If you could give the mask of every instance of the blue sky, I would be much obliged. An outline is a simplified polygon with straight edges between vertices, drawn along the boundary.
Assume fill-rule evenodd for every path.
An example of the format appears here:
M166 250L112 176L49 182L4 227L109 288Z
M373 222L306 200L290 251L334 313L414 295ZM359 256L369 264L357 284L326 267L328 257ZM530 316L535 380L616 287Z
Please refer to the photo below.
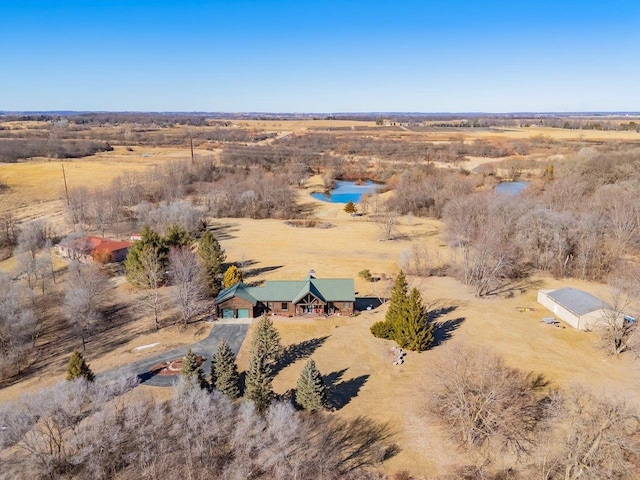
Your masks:
M238 112L399 112L640 111L640 0L420 1L250 1L72 0L30 1L0 0L0 110L215 111Z

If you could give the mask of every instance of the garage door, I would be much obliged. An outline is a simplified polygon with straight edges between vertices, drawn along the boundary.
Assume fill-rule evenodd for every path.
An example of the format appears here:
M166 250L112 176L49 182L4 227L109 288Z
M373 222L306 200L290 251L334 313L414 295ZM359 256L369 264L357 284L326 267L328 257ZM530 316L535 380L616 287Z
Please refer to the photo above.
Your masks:
M225 318L234 318L234 310L232 309L223 309L222 313L222 317Z
M249 309L239 309L238 308L237 313L238 318L250 318L249 315Z

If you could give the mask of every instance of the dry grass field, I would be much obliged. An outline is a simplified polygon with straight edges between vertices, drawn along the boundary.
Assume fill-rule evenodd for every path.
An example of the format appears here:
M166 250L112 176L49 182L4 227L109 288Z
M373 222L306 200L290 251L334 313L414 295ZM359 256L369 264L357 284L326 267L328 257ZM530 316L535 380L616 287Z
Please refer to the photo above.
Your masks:
M373 338L368 327L385 316L386 305L353 317L334 317L326 319L274 319L285 345L307 344L321 372L325 375L337 408L335 415L366 415L391 424L400 452L383 465L388 473L407 470L421 479L443 473L456 462L461 452L443 436L441 429L425 415L425 403L429 393L429 371L441 356L454 354L461 344L483 346L504 355L509 365L545 375L557 388L575 383L636 402L640 399L640 377L629 373L637 369L630 358L607 357L598 347L597 335L544 325L540 320L549 313L536 303L537 289L572 285L606 298L607 288L603 285L573 280L534 278L511 298L475 299L472 289L449 277L410 278L411 283L420 289L425 299L448 311L438 319L456 326L438 346L421 354L409 353L403 366L393 366L392 342ZM393 277L416 245L426 248L434 265L451 260L439 221L415 217L400 217L395 240L384 240L382 228L368 217L351 217L340 206L311 199L310 192L322 188L321 177L314 177L299 194L299 200L319 221L329 223L331 228L295 228L280 220L256 220L236 218L212 219L211 223L230 261L245 263L246 282L282 279L301 279L313 268L319 277L354 277L358 298L387 296L390 281L365 282L357 273L367 268L375 275ZM20 220L63 214L63 186L60 162L37 159L22 163L0 165L0 178L11 188L0 196L0 213L13 212ZM154 332L149 319L142 317L102 340L111 347L86 352L88 361L97 372L199 340L208 333L209 324L198 323L186 328L173 326ZM104 189L112 178L126 170L138 171L189 155L188 149L139 146L130 151L118 146L114 151L64 162L69 185ZM528 138L541 135L560 140L608 141L613 140L640 141L640 134L633 132L600 132L532 127L516 129L479 129L453 135L453 139ZM0 402L15 398L21 393L58 382L64 375L66 353L53 358L51 370L0 390ZM279 132L303 132L311 127L375 126L373 122L331 121L241 121L237 125ZM293 389L306 359L300 357L279 371L273 386L279 394ZM393 134L432 142L452 140L452 133L401 131ZM120 302L135 306L135 293L118 277L114 294ZM241 370L248 366L250 332L237 358ZM136 352L135 347L159 342L157 347ZM0 271L12 271L12 260L0 264ZM168 391L143 387L164 397ZM534 310L521 313L517 308L525 306ZM197 154L210 155L212 151L202 150ZM496 161L478 158L471 162Z
M640 398L640 379L630 374L635 366L630 358L611 358L598 349L598 335L548 326L540 320L549 313L536 303L537 289L572 285L606 298L607 288L603 285L571 280L564 281L538 277L513 298L477 299L470 288L449 277L411 278L427 301L435 301L439 307L452 310L438 320L459 323L449 339L431 350L420 354L410 353L404 366L394 366L390 349L394 342L375 339L368 330L375 321L383 319L386 306L353 317L310 320L276 319L276 324L286 345L319 339L313 357L322 373L328 376L344 406L338 410L337 415L368 415L391 424L396 430L400 453L384 465L387 472L406 470L421 477L440 474L456 462L459 452L442 437L442 433L425 414L425 402L429 392L429 370L440 356L454 354L459 345L466 344L486 347L505 356L509 365L545 375L556 388L576 383L635 402ZM341 212L339 206L323 203L318 209L317 215L331 220L335 227L328 229L292 229L276 221L230 220L227 229L229 237L222 242L231 259L244 256L258 262L250 268L280 267L258 278L278 279L300 278L312 267L319 277L355 277L358 296L376 295L374 285L357 277L357 272L366 267L377 273L395 274L403 251L410 250L412 241L419 241L446 255L436 221L403 218L399 230L407 235L406 240L380 241L380 232L376 225L361 218L355 219ZM282 370L274 382L275 390L281 394L294 387L306 359L302 358ZM247 368L249 359L248 345L246 341L238 359L241 368ZM530 307L533 311L521 313L517 307Z
M129 151L123 147L116 147L110 152L102 152L90 157L78 159L53 160L38 158L18 163L0 163L0 178L10 189L2 194L0 205L0 213L12 212L18 219L25 219L51 215L52 210L60 214L63 208L64 186L62 163L64 165L68 188L72 189L82 186L92 189L106 189L113 178L127 171L142 171L152 166L161 165L173 160L188 158L191 152L187 149L160 147L134 147ZM211 155L210 151L196 149L195 153L199 155Z

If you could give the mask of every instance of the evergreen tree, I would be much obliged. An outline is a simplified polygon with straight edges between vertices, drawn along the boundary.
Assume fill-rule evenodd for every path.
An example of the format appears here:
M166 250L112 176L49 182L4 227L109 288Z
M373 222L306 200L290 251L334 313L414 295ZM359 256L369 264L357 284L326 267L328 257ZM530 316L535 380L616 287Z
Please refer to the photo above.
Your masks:
M433 341L434 325L428 320L428 311L422 300L419 292L415 287L408 293L408 284L404 274L401 270L391 290L390 304L384 322L377 322L371 328L371 332L377 337L395 340L400 347L419 352L427 349Z
M273 375L273 368L282 350L279 333L278 333L269 317L263 316L256 325L251 344L251 358L249 370L246 377L245 394L248 399L252 400L256 404L256 408L261 412L265 411L269 404L273 395L272 385Z
M267 364L273 364L278 358L282 352L282 348L280 340L280 336L273 324L272 320L267 316L263 315L256 325L251 344L251 354L257 354L262 358L264 358Z
M137 286L146 287L141 282L145 277L144 273L143 256L144 251L152 251L157 252L159 262L162 267L162 271L165 272L168 261L168 247L164 239L147 225L145 225L141 233L141 239L133 243L128 250L127 256L124 262L127 277L128 281Z
M228 288L238 283L242 282L242 274L239 268L235 265L231 265L225 272L223 280L223 284L224 288Z
M390 300L390 304L386 314L386 320L395 325L396 321L402 318L405 312L407 304L408 288L408 284L405 276L402 270L401 270L398 275L391 290Z
M273 390L272 386L273 372L270 364L265 362L265 358L254 352L251 357L249 369L246 377L245 394L246 398L254 402L257 410L262 413L267 409L273 396Z
M311 411L324 409L326 402L326 389L321 375L313 359L309 359L302 371L298 381L295 396L296 403L303 408Z
M399 323L406 315L407 304L408 284L403 271L400 271L391 290L389 305L384 321L376 322L371 328L372 334L378 338L395 339L398 334Z
M238 398L240 394L239 389L239 377L237 367L235 361L235 356L226 341L222 340L212 360L211 373L211 385L218 391L232 399Z
M209 294L214 297L219 293L222 283L219 277L223 272L223 265L226 259L226 254L216 239L211 231L206 231L200 240L198 247L198 253L202 261L206 284Z
M67 369L66 380L69 381L74 380L81 377L90 382L92 382L95 380L95 376L89 366L85 361L82 355L79 351L74 351L71 356L68 363Z
M199 364L197 356L193 353L191 349L189 348L184 358L180 373L184 380L195 385L196 384L203 388L207 387L206 381L204 377L202 369Z
M173 247L188 246L192 244L193 238L192 236L183 226L175 224L171 224L166 226L164 240L165 244L169 247Z
M428 311L422 300L421 296L417 288L413 288L409 295L403 317L396 322L394 331L395 335L395 339L400 347L419 352L427 349L433 341L433 335L434 325L428 319Z

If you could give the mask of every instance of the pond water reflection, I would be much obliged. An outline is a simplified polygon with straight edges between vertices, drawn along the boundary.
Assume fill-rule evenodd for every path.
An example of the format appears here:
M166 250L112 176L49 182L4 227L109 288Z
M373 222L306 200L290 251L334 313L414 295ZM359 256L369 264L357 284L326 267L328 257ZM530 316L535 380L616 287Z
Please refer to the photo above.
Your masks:
M363 194L371 194L376 193L381 186L369 180L363 183L358 183L351 181L335 181L335 188L328 192L327 193L317 192L312 193L311 196L316 199L332 203L342 203L346 204L350 201L357 203L360 201Z

